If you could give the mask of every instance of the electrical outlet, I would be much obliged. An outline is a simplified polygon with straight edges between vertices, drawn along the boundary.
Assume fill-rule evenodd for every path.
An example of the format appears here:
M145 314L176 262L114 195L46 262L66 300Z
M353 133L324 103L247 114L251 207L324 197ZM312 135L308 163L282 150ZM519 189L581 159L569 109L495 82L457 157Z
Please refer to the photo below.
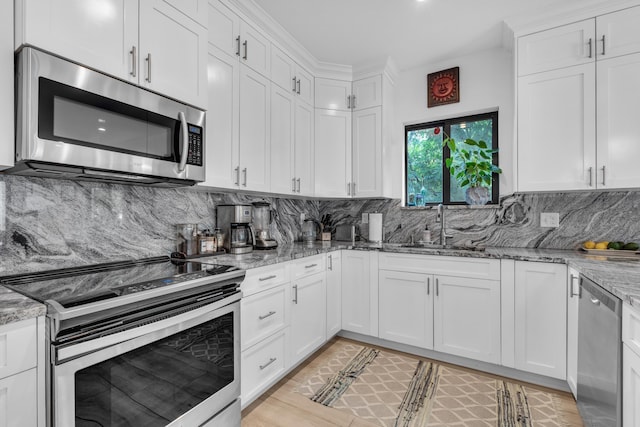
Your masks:
M542 212L540 215L540 226L542 227L555 228L559 227L559 213L552 213Z
M369 214L367 213L362 213L362 223L364 224L368 224L369 216Z

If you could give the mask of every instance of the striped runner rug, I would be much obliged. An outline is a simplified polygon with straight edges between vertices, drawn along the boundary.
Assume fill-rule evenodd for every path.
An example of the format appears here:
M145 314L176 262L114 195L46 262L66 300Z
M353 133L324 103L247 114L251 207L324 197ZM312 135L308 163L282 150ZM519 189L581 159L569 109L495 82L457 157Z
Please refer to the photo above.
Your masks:
M353 413L358 417L385 427L452 427L456 426L541 427L568 426L556 409L553 395L540 390L500 380L467 370L427 361L394 352L375 349L350 343L343 343L336 355L298 386L296 391L323 405Z

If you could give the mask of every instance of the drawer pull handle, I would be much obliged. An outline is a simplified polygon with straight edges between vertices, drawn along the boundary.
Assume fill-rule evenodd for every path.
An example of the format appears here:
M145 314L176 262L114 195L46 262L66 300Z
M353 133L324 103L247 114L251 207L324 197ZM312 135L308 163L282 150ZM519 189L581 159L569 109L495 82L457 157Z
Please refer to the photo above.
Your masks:
M298 285L293 285L294 295L293 303L298 304Z
M259 320L263 320L277 313L275 312L277 311L270 311L268 314L262 315L259 316Z
M306 269L312 268L318 266L318 264L316 263L308 265L306 265L305 268Z
M269 275L271 276L262 277L257 280L261 281L264 281L276 278L278 276L274 275Z
M264 370L267 367L273 363L278 359L274 357L271 357L268 362L263 365L260 365L259 368L260 370Z

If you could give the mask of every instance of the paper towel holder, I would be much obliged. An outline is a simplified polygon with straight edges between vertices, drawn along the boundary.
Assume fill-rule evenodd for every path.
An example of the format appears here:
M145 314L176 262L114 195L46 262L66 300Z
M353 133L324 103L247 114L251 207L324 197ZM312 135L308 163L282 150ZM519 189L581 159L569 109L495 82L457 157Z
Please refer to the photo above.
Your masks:
M382 243L383 239L383 213L369 213L369 235L368 241L376 243Z

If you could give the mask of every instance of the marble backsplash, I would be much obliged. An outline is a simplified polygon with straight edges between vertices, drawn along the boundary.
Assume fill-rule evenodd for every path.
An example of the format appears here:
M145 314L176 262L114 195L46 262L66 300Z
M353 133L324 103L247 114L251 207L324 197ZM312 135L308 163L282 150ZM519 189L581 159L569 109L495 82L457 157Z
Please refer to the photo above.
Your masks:
M407 242L412 235L418 241L426 224L436 239L439 233L435 209L401 208L399 200L378 199L370 200L310 200L255 196L230 192L209 192L189 188L169 189L0 175L0 275L68 267L80 265L169 254L174 248L174 225L180 223L197 223L200 228L214 228L216 207L220 204L249 203L260 200L270 202L277 213L271 231L280 245L300 238L300 213L318 219L325 214L331 214L333 224L357 224L364 238L368 237L368 226L360 223L363 212L382 212L384 217L384 237L388 242ZM464 208L448 209L446 213L447 233L453 236L448 243L512 247L573 249L586 239L640 241L640 192L635 191L517 194L502 198L500 207ZM540 228L540 212L559 212L560 228Z
M464 206L451 207L445 211L446 233L451 236L446 242L451 244L554 249L576 249L586 240L619 240L640 242L640 191L610 191L601 192L537 193L515 194L501 198L500 205L475 208ZM440 225L436 220L437 213L435 208L402 208L400 200L371 200L345 201L321 202L319 214L332 213L337 222L359 225L364 239L368 236L368 225L361 224L362 212L383 212L383 234L385 242L400 243L408 242L413 235L415 241L420 240L426 225L431 231L432 239L439 243ZM559 213L559 228L544 228L540 226L540 212Z

